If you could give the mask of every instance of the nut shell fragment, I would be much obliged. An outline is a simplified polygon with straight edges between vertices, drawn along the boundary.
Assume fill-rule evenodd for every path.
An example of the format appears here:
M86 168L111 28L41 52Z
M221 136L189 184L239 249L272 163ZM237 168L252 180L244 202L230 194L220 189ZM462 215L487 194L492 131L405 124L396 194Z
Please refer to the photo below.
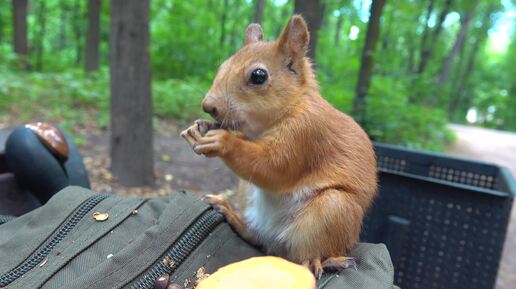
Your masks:
M93 218L97 221L101 222L107 220L109 218L109 214L106 212L103 213L99 212L94 212L92 215Z
M163 260L162 259L162 263L166 266L171 268L175 266L175 263L169 256L165 256Z

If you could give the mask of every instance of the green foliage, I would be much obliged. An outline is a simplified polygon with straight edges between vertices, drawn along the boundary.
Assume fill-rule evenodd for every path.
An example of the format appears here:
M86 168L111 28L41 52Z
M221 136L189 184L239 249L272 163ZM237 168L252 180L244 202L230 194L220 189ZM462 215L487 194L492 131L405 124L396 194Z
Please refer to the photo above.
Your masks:
M107 69L102 69L100 72L86 76L82 71L75 70L59 73L22 73L0 72L0 113L8 112L16 116L20 123L45 120L57 123L69 130L73 125L85 126L94 121L100 128L106 128L109 124L109 79ZM164 117L171 117L186 121L191 121L201 116L200 102L209 85L193 78L186 80L171 79L164 81L153 81L154 109L156 115Z
M432 75L418 75L413 73L407 59L412 48L415 54L418 43L414 42L417 34L412 26L406 24L414 22L414 10L423 13L425 6L420 3L407 2L398 6L387 5L383 14L388 23L381 27L383 36L377 45L376 62L371 86L369 91L366 116L364 127L371 138L376 141L403 145L414 148L442 151L446 143L453 140L453 133L447 129L447 116L443 108L429 107L423 100L436 98L440 93ZM350 3L346 7L336 1L334 17L327 19L324 27L326 34L319 33L317 68L323 96L339 110L350 113L354 96L367 24L361 21L356 9ZM355 40L350 37L351 31L358 28L359 32ZM341 25L338 29L338 16L341 12L343 16ZM431 62L429 70L437 70L437 65ZM340 33L338 38L337 33L340 28Z
M10 73L0 72L0 100L0 111L7 111L16 115L19 122L29 122L43 119L60 123L65 127L70 127L74 123L83 124L89 118L93 119L102 118L107 115L108 101L108 84L106 72L86 78L81 71L72 70L62 73Z
M227 0L228 6L224 7L224 1L218 1L194 0L186 1L154 0L152 4L151 42L153 71L156 78L164 79L169 78L183 78L194 76L199 79L210 80L214 77L217 67L226 59L240 48L243 42L245 29L253 20L253 4L244 0ZM263 24L265 39L272 40L277 37L287 22L293 8L293 1L281 4L276 3L282 1L267 1L264 13L266 19Z
M163 81L155 81L153 84L154 113L160 116L171 117L179 120L190 121L198 118L202 113L201 106L201 102L205 94L209 87L209 83L201 82L193 78L185 80L171 79Z
M471 81L476 84L475 88L472 92L473 96L471 102L471 106L477 110L480 122L483 126L500 129L506 129L516 131L516 61L514 57L516 50L516 32L513 32L512 41L505 55L499 55L488 50L484 51L479 59L477 66L477 72Z
M428 24L426 17L428 1L415 1L387 2L382 15L380 37L376 48L372 82L369 90L364 127L374 140L440 151L453 137L446 127L448 121L465 122L465 115L469 108L475 108L479 115L479 125L516 131L516 57L516 32L506 53L496 54L488 49L488 32L506 9L515 9L512 2L496 0L476 1L454 0L440 35L434 39L436 20L446 1L436 1ZM71 0L31 0L28 17L30 52L29 62L33 72L25 72L20 60L12 51L12 29L11 1L0 1L0 113L7 111L21 122L42 119L53 120L68 128L74 124L87 125L92 121L104 128L109 125L109 73L107 68L109 55L109 1L102 1L100 57L102 70L86 77L82 72L87 21L87 1ZM202 116L200 102L207 91L220 63L241 47L246 26L253 21L255 5L252 0L152 0L151 5L151 55L153 80L152 87L155 115L162 117L171 117L186 122ZM368 7L363 6L366 1L323 0L324 9L317 47L317 74L323 96L338 109L351 113L367 26ZM275 39L282 30L293 10L294 0L266 0L263 27L266 41ZM453 59L449 81L438 84L437 79L461 29L460 17L469 11L473 16L464 46ZM427 43L431 56L424 73L416 73L422 57L423 38L426 33L429 37Z
M176 1L156 1L152 8L154 23L151 27L152 59L153 69L155 77L182 77L187 75L206 74L207 68L211 67L212 71L216 67L217 63L222 57L222 52L220 46L215 43L219 36L216 28L217 22L216 14L212 11L207 9L198 9L199 5L203 5L198 1L185 1L180 4ZM196 15L199 17L188 17L192 15ZM201 33L192 33L192 31L198 31Z
M368 103L365 126L372 139L382 142L400 144L408 147L438 151L444 150L444 144L453 140L453 136L452 132L448 130L445 112L440 109L417 106L409 103L407 95L409 95L406 82L391 79L383 77L377 77L373 83Z

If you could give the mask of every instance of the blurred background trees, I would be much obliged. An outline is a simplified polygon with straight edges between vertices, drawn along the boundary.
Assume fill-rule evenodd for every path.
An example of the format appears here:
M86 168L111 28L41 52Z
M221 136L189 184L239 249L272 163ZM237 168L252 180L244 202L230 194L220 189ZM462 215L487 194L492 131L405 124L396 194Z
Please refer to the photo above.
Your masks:
M111 27L110 32L110 90L111 94L110 109L110 145L111 171L121 184L128 186L140 186L145 185L152 186L154 182L154 173L152 113L151 80L151 73L149 47L149 32L150 0L112 0L110 8Z
M219 64L240 47L247 24L256 21L262 22L266 40L275 39L294 11L303 14L311 25L312 40L310 52L316 61L318 75L323 95L340 110L351 114L354 101L361 98L364 115L362 122L370 136L377 141L401 144L410 147L440 150L452 137L446 126L450 122L465 123L516 131L516 37L514 32L515 4L512 0L430 0L385 1L377 22L379 30L375 50L365 48L371 8L382 1L355 0L351 1L337 0L304 1L300 0L152 0L150 4L150 62L152 70L152 89L154 116L174 118L183 124L201 116L200 101L209 86ZM65 128L83 123L92 114L98 126L107 127L109 123L110 82L108 65L115 52L110 52L110 0L14 0L0 2L0 114L14 116L21 122L38 117L59 121ZM371 58L368 89L358 90L361 66L367 65L366 60Z
M85 47L86 45L85 67L85 71L89 72L97 70L99 67L99 55L100 33L100 24L101 0L88 0L88 8L87 12L88 16L88 22L86 40ZM63 29L64 25L60 28Z
M322 19L324 15L324 11L325 3L321 3L324 1L318 0L294 0L294 14L302 14L305 19L307 23L310 35L310 40L308 54L307 52L308 57L312 59L313 63L316 64L316 53L317 49L318 37Z

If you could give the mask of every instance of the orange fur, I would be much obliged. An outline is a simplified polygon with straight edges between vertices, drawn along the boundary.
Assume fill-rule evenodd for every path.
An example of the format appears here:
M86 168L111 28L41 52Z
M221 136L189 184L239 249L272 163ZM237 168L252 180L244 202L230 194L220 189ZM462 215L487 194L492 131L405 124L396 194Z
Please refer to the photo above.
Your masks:
M263 245L272 253L281 255L299 263L309 260L321 266L321 259L342 256L357 243L364 215L376 192L376 162L372 145L366 134L352 118L334 108L319 95L319 88L309 61L305 56L308 43L308 30L302 17L294 15L278 40L271 42L262 41L261 29L254 23L248 29L244 47L222 64L210 89L203 102L203 108L207 111L217 110L215 117L222 125L222 129L211 129L204 135L199 135L199 125L195 125L184 131L183 135L197 153L220 157L238 176L256 186L265 201L263 210L268 210L271 203L294 204L297 208L279 215L277 222L285 226L283 231L271 237L251 226L252 222L230 221L244 235L254 236L254 241ZM266 83L259 85L249 83L250 72L257 68L266 69L269 77ZM228 211L229 206L218 204ZM217 205L211 196L211 203ZM292 209L280 207L283 211ZM231 218L236 218L232 211Z

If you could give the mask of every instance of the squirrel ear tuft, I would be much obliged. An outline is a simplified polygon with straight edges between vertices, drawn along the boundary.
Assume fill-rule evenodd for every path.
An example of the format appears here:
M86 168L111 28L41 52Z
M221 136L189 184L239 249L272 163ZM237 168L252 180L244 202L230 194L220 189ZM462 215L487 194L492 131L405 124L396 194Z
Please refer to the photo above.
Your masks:
M278 40L278 46L281 52L286 54L294 58L300 57L304 57L308 49L309 39L309 33L307 25L305 21L301 15L294 15L289 21L283 32Z
M260 25L255 23L249 24L246 30L246 34L244 42L244 46L249 44L251 43L258 42L263 40L263 33L262 29Z

